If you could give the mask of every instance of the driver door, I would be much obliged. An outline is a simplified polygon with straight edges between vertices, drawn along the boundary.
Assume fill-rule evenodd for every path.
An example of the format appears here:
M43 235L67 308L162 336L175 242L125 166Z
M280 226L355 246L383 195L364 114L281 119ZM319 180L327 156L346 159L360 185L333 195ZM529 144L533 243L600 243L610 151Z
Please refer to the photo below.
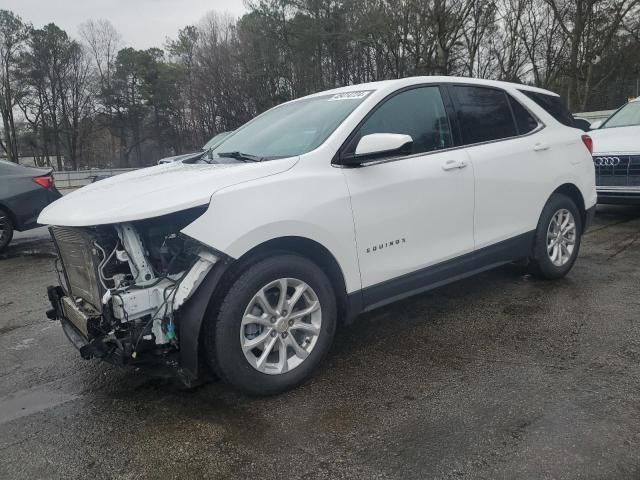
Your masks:
M454 149L450 126L439 86L422 86L401 91L382 101L352 136L341 155L352 155L362 136L374 133L393 133L411 135L413 142L411 154L378 159L354 168L342 168L351 197L365 308L403 296L437 282L439 275L446 275L456 268L454 259L462 256L470 262L473 250L474 186L473 165L464 149Z

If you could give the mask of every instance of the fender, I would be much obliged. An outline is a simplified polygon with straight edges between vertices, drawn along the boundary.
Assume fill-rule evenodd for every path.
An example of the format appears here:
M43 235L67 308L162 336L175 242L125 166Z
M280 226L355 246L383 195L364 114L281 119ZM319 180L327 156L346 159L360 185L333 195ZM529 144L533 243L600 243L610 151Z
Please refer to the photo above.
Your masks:
M226 256L220 262L216 263L200 285L189 299L182 307L179 312L180 355L179 359L185 383L190 384L194 383L203 376L200 370L200 335L203 321L215 290L224 274L234 260Z
M304 158L288 171L225 188L215 193L206 212L192 223L183 229L182 233L215 250L237 259L256 247L271 240L284 237L301 237L309 239L321 245L332 254L343 272L347 293L359 290L361 285L359 264L351 202L342 169L328 166L326 159L319 158ZM304 163L305 169L296 168Z

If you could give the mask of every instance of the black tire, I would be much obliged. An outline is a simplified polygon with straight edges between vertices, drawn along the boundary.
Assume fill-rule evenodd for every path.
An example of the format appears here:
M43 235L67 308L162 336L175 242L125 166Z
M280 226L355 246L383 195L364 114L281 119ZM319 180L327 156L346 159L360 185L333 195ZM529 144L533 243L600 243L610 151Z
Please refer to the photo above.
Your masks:
M0 208L0 251L3 251L9 244L13 238L14 228L13 222L10 215L4 209Z
M329 351L336 330L337 312L335 293L329 280L324 272L314 263L297 255L285 253L261 260L244 270L231 287L223 301L216 319L208 319L204 332L204 345L210 365L222 380L229 382L244 392L253 395L272 395L294 388L308 379ZM245 311L254 296L266 285L281 278L291 278L301 280L313 289L320 303L322 317L320 329L316 343L306 359L300 364L286 373L276 374L263 373L249 363L240 345L241 322Z
M575 262L579 253L583 228L582 221L582 217L574 201L569 197L563 194L555 193L550 198L544 208L540 217L536 231L533 253L530 263L530 272L538 278L552 280L561 278L568 274ZM560 266L554 264L551 259L547 251L547 233L553 218L556 213L564 209L569 211L573 217L576 228L574 249L568 261Z

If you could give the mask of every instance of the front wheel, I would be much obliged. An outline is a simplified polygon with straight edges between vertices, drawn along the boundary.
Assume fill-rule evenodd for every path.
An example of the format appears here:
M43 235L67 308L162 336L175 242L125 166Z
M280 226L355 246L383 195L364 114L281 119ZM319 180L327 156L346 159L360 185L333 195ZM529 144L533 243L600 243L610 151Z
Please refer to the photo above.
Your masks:
M565 276L572 268L578 255L581 242L582 230L582 223L579 211L573 200L568 196L556 193L552 195L542 212L536 231L534 250L531 265L532 273L542 279L557 279Z
M291 254L282 254L260 261L244 271L231 287L222 304L214 329L209 323L205 332L205 345L210 362L215 371L224 379L249 394L260 395L274 394L293 388L307 379L313 372L329 350L335 333L337 312L335 295L329 279L319 267L307 259Z

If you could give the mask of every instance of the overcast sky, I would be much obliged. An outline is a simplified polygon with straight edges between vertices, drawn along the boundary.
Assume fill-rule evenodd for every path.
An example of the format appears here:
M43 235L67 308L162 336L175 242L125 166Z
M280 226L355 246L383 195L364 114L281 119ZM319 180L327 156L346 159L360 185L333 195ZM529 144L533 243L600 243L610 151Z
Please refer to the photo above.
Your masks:
M241 16L246 10L243 5L243 0L0 0L0 8L10 10L22 17L23 21L29 22L38 27L53 22L65 30L73 37L78 37L78 26L88 19L108 19L121 34L125 45L137 48L163 47L166 37L175 38L179 29L187 25L196 23L209 11L227 12L234 16Z

